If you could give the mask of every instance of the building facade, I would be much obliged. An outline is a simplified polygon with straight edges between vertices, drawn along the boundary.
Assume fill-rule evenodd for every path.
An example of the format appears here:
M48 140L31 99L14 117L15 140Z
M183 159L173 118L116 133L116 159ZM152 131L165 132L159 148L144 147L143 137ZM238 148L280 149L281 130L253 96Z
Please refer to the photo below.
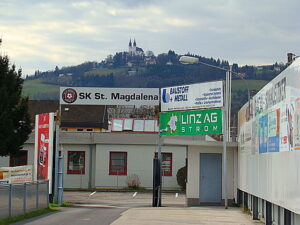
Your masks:
M64 158L64 188L123 188L130 187L130 183L138 179L139 186L148 189L152 188L153 159L157 150L157 141L158 135L155 133L117 133L85 132L60 132L60 150ZM163 189L180 189L177 183L176 175L178 170L185 166L186 158L186 146L176 146L171 144L162 146L163 164ZM23 150L27 155L27 162L23 163L29 165L33 164L34 154L34 135L33 133L24 146ZM12 166L10 163L10 157L0 157L0 166Z

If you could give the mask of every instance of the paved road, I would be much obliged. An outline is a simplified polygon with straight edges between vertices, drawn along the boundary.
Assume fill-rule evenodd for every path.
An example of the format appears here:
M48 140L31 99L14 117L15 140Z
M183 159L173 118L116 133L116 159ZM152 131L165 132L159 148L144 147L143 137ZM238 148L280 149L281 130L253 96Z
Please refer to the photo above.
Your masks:
M64 201L69 202L81 204L85 203L92 204L107 204L116 206L133 207L148 207L152 205L152 193L128 192L98 192L94 193L88 192L64 192ZM180 194L172 193L162 193L162 206L180 206L185 207L185 194L179 193Z
M84 225L82 224L89 225L109 225L119 217L121 213L127 210L129 208L115 207L100 206L96 207L75 207L61 208L61 210L57 212L52 213L38 217L28 220L16 223L13 225L21 225L25 224L36 225Z
M14 224L17 225L27 224L34 225L53 225L51 224L60 225L80 225L84 224L91 225L108 225L119 218L123 212L131 208L151 207L152 201L152 193L119 192L64 192L64 201L74 203L76 207L64 207L58 212L52 213ZM185 195L181 194L176 195L175 193L164 193L162 197L164 206L184 206L185 199Z
M185 197L183 194L163 194L162 201L165 207L155 208L151 207L152 197L151 193L132 193L98 192L91 195L91 192L64 192L64 201L75 203L75 207L65 208L61 208L61 211L45 215L17 223L15 225L25 224L36 225L110 225L108 224L117 225L172 225L176 224L181 225L222 225L226 224L231 225L248 225L259 224L260 222L252 220L250 215L242 213L241 209L231 207L226 210L222 207L184 207Z
M150 207L144 208L132 208L122 213L121 217L114 221L111 225L262 225L261 221L256 221L252 220L249 214L242 213L240 208L235 208L229 207L227 210L222 207L215 206L213 207L166 207L154 208Z

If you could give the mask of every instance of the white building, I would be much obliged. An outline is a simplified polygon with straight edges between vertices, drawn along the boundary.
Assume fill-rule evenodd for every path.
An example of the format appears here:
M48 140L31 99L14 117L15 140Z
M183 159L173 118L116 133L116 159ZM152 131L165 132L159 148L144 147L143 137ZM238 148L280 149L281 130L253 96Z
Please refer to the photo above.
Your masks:
M140 183L140 187L148 188L152 188L153 160L157 147L157 133L142 134L136 133L113 133L91 132L60 132L60 144L64 158L64 188L119 188L128 187L127 181L130 176L134 174L138 176ZM169 144L162 147L163 165L164 169L163 178L163 189L180 189L177 183L176 174L179 169L185 166L186 158L186 147ZM34 154L34 134L32 134L22 150L23 156L22 160L26 159L26 164L33 164ZM16 166L10 162L12 157L0 157L0 166Z
M222 142L216 141L206 141L204 135L199 135L197 136L165 137L162 144L166 145L171 144L179 146L185 146L187 151L187 173L186 196L186 206L207 205L220 205L224 204L225 193L223 187L224 180L223 177L223 147ZM236 200L237 188L237 143L233 142L226 143L228 147L227 154L227 196L229 204L233 204Z
M135 39L134 38L134 42L132 44L131 40L130 38L129 47L128 53L132 56L144 56L144 52L142 48L137 47Z

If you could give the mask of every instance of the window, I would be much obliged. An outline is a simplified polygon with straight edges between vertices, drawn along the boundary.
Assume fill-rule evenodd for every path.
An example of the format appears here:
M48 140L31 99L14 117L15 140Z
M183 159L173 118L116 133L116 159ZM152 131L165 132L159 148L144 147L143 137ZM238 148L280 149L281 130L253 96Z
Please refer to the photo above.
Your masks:
M109 171L109 175L127 175L127 152L110 152L110 158Z
M114 119L112 125L112 130L118 132L122 131L123 129L123 120L121 119Z
M158 132L158 125L157 120L151 119L124 119L120 118L122 119L113 119L112 122L112 126L111 131L114 132L135 132L144 133L148 132L149 133L153 133Z
M172 176L172 153L161 153L162 155L162 175L165 176ZM157 153L156 151L155 156L157 159Z
M77 131L83 131L83 128L78 128Z
M27 163L28 157L28 151L26 150L21 150L19 151L13 155L10 155L10 167L20 166L27 165L28 161Z
M67 174L85 174L85 152L83 151L68 151L68 161Z
M129 130L127 131L132 131L133 129L133 119L124 119L123 128L124 131Z
M133 127L133 131L136 132L143 132L144 130L144 120L140 119L141 120L137 119L135 121L134 119Z
M88 128L85 130L89 131L93 131L93 129L92 128Z

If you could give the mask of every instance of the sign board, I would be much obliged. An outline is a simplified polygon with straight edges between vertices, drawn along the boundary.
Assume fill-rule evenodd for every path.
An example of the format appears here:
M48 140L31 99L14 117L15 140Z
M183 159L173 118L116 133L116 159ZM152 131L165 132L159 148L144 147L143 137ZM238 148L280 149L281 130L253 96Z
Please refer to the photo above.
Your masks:
M52 179L53 157L53 149L54 127L54 113L45 113L43 114L36 115L35 130L35 154L34 163L35 169L35 180L49 180L49 187L52 187ZM49 188L50 192L52 188Z
M221 109L206 109L208 110L184 111L179 111L160 113L160 134L163 135L195 135L218 134L222 134L222 113Z
M239 146L242 151L245 151L251 154L259 154L283 152L296 150L300 150L300 88L299 65L295 64L290 67L275 78L265 86L255 95L251 101L245 104L238 114L239 118ZM248 128L252 126L252 130Z
M32 181L33 174L32 171L32 167L31 165L27 165L27 166L8 167L0 167L0 184L20 183L28 182Z
M215 108L219 108L223 107L223 81L213 81L215 82L210 82L179 86L169 87L161 89L161 111L170 111L189 110L194 109Z
M267 84L247 103L242 108L238 114L238 181L238 188L254 196L256 196L275 205L285 208L296 214L300 215L300 199L299 195L300 185L300 86L300 56L295 61L284 70L280 74Z
M159 88L106 88L74 87L60 87L60 104L86 105L139 105L159 105Z

